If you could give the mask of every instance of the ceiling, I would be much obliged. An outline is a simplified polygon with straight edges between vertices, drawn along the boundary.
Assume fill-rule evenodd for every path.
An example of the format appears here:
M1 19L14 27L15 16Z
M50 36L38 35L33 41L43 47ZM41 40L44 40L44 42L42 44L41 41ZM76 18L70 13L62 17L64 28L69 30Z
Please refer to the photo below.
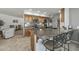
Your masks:
M0 13L9 15L19 17L23 17L24 11L25 10L30 10L31 9L33 11L40 11L40 13L45 13L45 11L47 15L52 15L56 13L58 13L60 8L0 8Z

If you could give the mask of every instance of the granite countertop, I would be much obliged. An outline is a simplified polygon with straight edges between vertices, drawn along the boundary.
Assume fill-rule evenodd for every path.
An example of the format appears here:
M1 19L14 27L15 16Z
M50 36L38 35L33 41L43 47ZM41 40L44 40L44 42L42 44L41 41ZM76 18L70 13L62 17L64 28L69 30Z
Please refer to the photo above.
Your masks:
M33 29L35 27L30 26L28 27L24 27L24 29Z
M72 37L72 40L77 41L79 42L79 29L75 29L77 30L74 30Z

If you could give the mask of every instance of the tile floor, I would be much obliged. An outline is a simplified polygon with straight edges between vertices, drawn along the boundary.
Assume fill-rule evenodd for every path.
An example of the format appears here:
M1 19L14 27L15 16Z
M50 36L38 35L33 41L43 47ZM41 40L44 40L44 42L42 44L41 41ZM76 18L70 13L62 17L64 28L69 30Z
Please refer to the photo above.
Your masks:
M30 43L31 45L30 37L23 37L22 32L23 31L19 31L17 32L16 32L14 37L7 39L2 39L0 36L0 51L31 51L31 47ZM79 51L79 44L75 44L75 43L76 42L70 44L70 51ZM61 49L55 50L58 51L64 51L63 48L59 48ZM53 30L53 32L50 31L50 33L52 33L56 32ZM79 43L78 41L77 43ZM46 33L46 32L45 31L45 33ZM48 33L47 32L47 34L48 34Z
M31 51L30 38L31 37L23 37L22 33L20 32L19 31L17 35L17 32L14 37L7 39L2 39L0 36L0 51ZM19 35L18 36L18 34L19 34Z

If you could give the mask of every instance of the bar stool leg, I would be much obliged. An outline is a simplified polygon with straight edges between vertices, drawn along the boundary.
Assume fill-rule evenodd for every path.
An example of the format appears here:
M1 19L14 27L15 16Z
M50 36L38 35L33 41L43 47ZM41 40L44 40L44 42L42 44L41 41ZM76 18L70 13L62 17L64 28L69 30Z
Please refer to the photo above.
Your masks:
M51 51L54 51L54 39L53 42L53 50Z
M68 45L68 51L70 51L69 46L69 42Z
M65 43L64 45L64 52L65 50Z

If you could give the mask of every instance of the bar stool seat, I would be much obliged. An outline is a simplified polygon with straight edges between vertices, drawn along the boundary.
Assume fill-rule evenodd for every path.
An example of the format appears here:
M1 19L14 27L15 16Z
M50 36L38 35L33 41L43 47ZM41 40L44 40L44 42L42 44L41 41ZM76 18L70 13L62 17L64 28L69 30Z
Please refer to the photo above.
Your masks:
M53 40L48 40L50 41L47 41L44 45L47 49L52 51L53 49L53 45L52 47L53 43Z
M65 41L65 35L67 34L63 33L56 36L53 36L53 40L47 40L44 44L44 45L48 50L53 51L56 49L61 48L61 47L64 48L63 46Z
M63 45L61 43L57 44L54 42L52 41L54 40L48 40L47 43L46 41L44 45L48 50L53 51L55 49L59 48Z

